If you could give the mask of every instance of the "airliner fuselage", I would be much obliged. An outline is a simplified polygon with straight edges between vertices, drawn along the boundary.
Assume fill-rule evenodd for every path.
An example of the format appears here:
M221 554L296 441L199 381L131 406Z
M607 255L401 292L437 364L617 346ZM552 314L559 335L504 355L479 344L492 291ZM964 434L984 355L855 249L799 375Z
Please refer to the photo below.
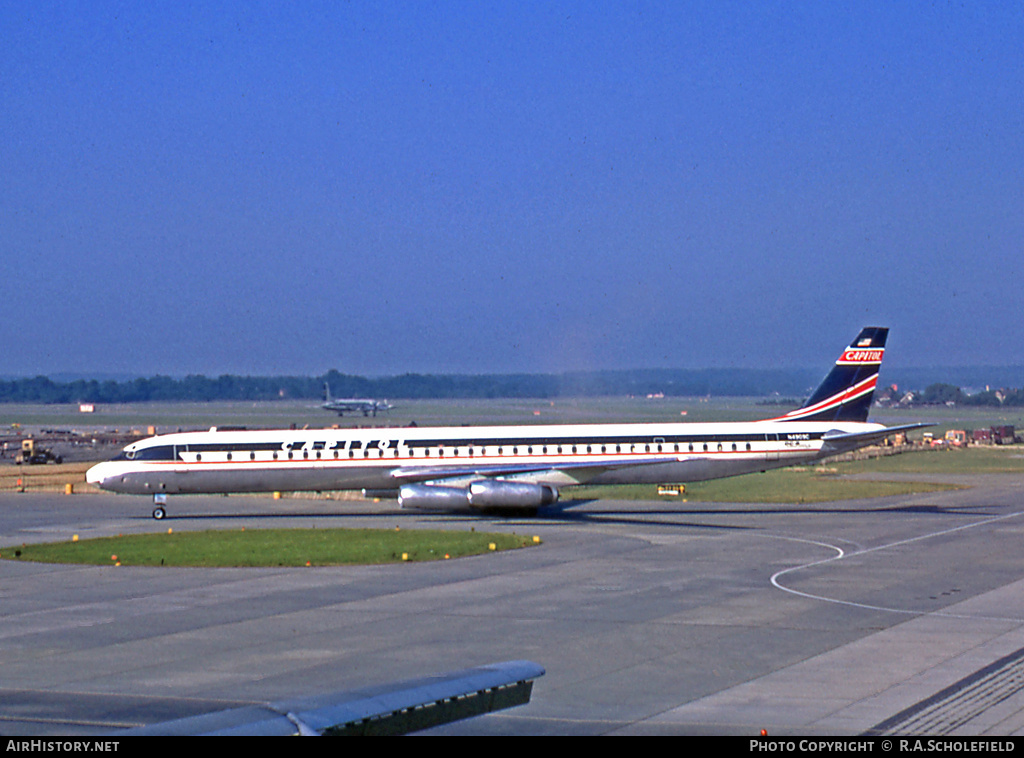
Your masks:
M878 442L895 431L916 426L889 428L865 421L884 350L887 329L870 326L842 353L831 373L803 406L780 417L762 421L726 423L670 423L404 428L184 432L154 437L129 444L118 458L90 468L87 480L109 491L153 495L287 491L364 490L397 497L403 506L430 508L534 508L557 500L559 487L578 484L684 483L726 477L810 461Z
M816 459L822 452L827 432L854 432L885 429L878 424L766 422L743 423L586 425L275 431L206 431L164 435L130 444L118 458L91 468L88 480L108 490L130 494L248 492L299 490L396 489L404 483L484 477L499 468L504 478L561 486L583 483L606 484L697 481L763 470Z

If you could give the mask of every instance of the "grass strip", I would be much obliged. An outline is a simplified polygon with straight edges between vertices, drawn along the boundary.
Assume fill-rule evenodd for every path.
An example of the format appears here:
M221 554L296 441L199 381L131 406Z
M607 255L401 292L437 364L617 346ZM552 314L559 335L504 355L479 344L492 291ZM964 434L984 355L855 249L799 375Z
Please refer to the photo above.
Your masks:
M540 544L538 539L514 534L410 529L376 529L256 529L164 532L41 544L31 544L0 549L0 558L51 563L136 566L201 567L288 567L380 564L451 559Z
M730 478L687 484L679 496L662 496L655 485L633 485L565 488L562 499L581 499L661 500L699 502L766 503L807 503L894 496L961 489L960 485L932 482L876 481L848 479L837 476L835 467L822 470L806 467L770 471L763 474L752 474Z
M1024 473L1024 447L1017 445L1001 446L975 446L959 449L945 449L916 451L903 454L835 464L836 471L843 474L874 472L907 474L922 473L938 475L965 474Z
M679 500L703 502L807 503L894 496L963 489L961 485L941 482L860 480L843 476L870 473L909 475L922 474L937 477L945 475L1024 473L1024 448L1016 446L974 446L963 449L925 450L855 461L833 462L774 470L764 473L686 484L684 493L677 496L661 496L654 485L630 485L595 487L580 486L562 489L564 499Z

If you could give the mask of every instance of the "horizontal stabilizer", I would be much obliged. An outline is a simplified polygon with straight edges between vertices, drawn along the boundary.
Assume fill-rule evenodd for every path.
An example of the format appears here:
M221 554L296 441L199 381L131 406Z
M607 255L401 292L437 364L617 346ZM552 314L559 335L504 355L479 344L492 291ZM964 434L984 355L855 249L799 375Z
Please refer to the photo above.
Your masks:
M400 735L527 703L531 696L533 680L546 673L542 667L530 661L520 660L492 664L380 686L297 700L238 708L156 724L118 733L123 735L206 736L237 736Z
M822 454L826 456L841 453L880 442L886 438L894 434L920 428L935 426L931 423L916 423L876 429L858 432L847 432L835 431L826 433L823 438Z

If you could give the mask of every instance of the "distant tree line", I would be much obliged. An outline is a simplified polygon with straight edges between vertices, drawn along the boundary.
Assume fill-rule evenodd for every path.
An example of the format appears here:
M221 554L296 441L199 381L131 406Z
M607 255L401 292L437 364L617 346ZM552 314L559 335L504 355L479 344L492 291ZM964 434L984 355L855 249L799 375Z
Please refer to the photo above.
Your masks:
M372 378L342 374L334 369L319 377L259 377L224 375L214 378L197 375L175 378L160 375L123 381L78 379L69 381L55 381L45 376L0 381L0 402L52 404L63 403L111 403L187 401L266 401L289 399L322 399L327 384L333 398L444 399L538 398L665 394L669 396L704 396L709 395L766 397L775 394L804 397L818 377L804 370L698 369L583 372L552 374L458 375L406 374L392 377Z
M212 379L198 374L179 378L159 376L122 381L81 379L57 382L45 376L0 381L0 402L49 404L70 403L118 403L188 401L269 401L289 399L323 399L326 384L334 398L421 399L468 399L535 398L662 395L669 396L731 396L805 398L820 377L807 370L737 369L653 369L649 370L577 372L554 374L455 375L405 374L391 377L371 378L342 374L334 369L319 377L259 377L224 375ZM947 404L986 406L1024 406L1024 389L997 389L969 395L953 384L934 383L914 395L914 404Z
M1024 388L1018 389L991 389L972 394L964 393L960 388L953 385L941 383L930 384L925 390L914 394L914 404L952 404L968 406L1010 406L1017 407L1024 406Z

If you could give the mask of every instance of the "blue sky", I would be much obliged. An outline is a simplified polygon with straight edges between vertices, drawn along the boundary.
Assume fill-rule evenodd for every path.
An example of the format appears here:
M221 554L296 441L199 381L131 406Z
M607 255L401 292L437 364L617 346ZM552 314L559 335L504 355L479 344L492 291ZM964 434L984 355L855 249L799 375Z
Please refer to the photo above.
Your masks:
M535 372L607 368L739 366L826 367L863 324L891 326L888 361L900 366L1024 364L1024 320L1019 309L1024 270L1024 10L1020 3L810 2L352 2L346 3L0 2L0 335L0 373L320 374L330 368L357 374Z

